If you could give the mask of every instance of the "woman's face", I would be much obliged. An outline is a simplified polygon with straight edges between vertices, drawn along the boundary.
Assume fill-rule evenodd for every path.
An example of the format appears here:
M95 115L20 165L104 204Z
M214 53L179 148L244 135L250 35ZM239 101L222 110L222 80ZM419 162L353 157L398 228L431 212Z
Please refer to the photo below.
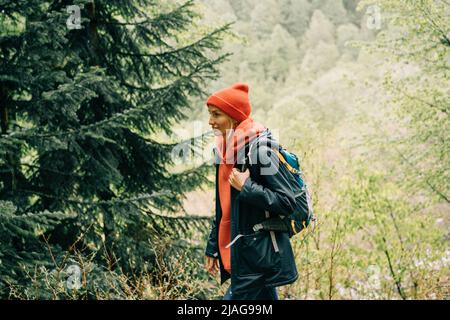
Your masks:
M226 130L228 129L232 129L236 128L237 124L237 121L230 117L225 113L218 108L212 105L208 105L208 110L210 115L209 120L209 124L212 128L213 129L216 136L221 134L225 136L226 134Z

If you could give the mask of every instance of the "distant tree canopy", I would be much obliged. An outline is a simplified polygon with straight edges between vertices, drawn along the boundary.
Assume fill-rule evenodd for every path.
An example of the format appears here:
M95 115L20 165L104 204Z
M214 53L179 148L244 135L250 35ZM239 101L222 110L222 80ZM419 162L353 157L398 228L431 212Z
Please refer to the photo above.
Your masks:
M379 35L376 42L368 46L371 50L382 53L385 60L392 65L392 71L387 74L384 87L392 98L388 102L389 106L396 105L395 114L400 126L407 129L406 135L402 130L401 136L391 137L389 146L395 153L405 175L403 179L415 191L423 189L430 190L437 200L450 203L450 186L448 182L450 175L450 79L449 75L450 63L450 4L446 1L423 0L413 2L405 0L395 0L391 1L362 1L359 6L376 5L382 7L381 16L386 27Z
M363 13L356 11L358 0L343 0L337 1L329 0L294 0L266 1L244 0L239 1L229 0L201 0L205 5L211 7L211 15L208 21L213 22L220 17L229 16L229 12L222 12L226 8L231 9L236 20L235 29L242 38L246 40L227 43L226 48L234 53L229 62L221 66L222 79L226 79L230 82L250 79L252 86L251 94L258 109L267 112L280 97L276 94L267 94L275 88L280 88L279 93L286 88L293 90L305 79L311 80L318 74L325 72L336 65L337 61L342 57L350 61L357 61L358 50L348 47L346 42L359 39L365 31L361 26ZM229 83L214 83L214 89L228 84ZM196 118L198 112L191 116ZM350 32L344 36L345 30Z
M303 169L313 191L313 200L319 223L318 229L305 238L293 241L301 280L286 289L285 296L303 299L411 299L445 299L448 294L448 261L449 137L449 45L449 1L441 0L418 1L404 0L369 1L349 0L296 0L262 1L204 0L205 6L212 2L215 8L232 8L240 38L225 45L235 53L221 68L222 76L212 87L219 88L237 81L249 81L253 109L252 116L279 134L281 144L298 154ZM212 10L211 21L223 17L222 10ZM194 118L205 118L197 113Z

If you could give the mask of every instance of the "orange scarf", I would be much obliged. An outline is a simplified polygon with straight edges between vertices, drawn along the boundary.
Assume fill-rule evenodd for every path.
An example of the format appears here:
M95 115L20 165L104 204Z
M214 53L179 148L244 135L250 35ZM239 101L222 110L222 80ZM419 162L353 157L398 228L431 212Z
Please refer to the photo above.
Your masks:
M228 132L228 136L226 140L223 136L216 136L216 142L217 150L219 150L220 160L218 176L219 191L219 195L222 212L222 216L219 227L218 245L224 269L231 273L231 265L230 248L225 248L231 241L231 186L229 182L229 177L237 159L236 158L238 151L247 143L257 137L260 133L266 129L262 124L255 122L252 118L247 118L238 125L234 131Z

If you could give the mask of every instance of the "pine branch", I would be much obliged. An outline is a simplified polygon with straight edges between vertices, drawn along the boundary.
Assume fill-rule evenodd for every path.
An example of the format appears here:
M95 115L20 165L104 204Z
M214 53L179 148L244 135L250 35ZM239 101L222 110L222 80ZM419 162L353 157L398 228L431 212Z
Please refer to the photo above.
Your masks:
M80 126L79 128L59 132L37 133L36 129L28 129L24 131L19 131L0 136L0 143L6 140L21 138L46 138L69 135L77 135L90 130L106 126L112 122L117 122L120 120L125 119L131 116L148 110L148 105L144 105L143 107L136 107L132 109L128 109L121 113L116 113L109 118L87 125ZM163 103L168 98L176 85L182 86L184 83L189 84L192 79L196 74L200 74L203 70L221 62L227 58L230 54L225 54L214 60L213 61L204 63L196 68L194 71L187 75L179 78L172 83L161 88L153 89L153 92L166 91L163 96L157 98ZM119 123L118 126L125 126Z
M182 47L169 51L162 52L158 53L139 53L119 52L115 52L119 54L139 57L155 57L174 56L179 53L182 53L196 47L203 47L202 44L204 42L211 44L211 38L220 34L230 29L233 23L228 23L218 28L212 32L207 34L194 42Z
M138 10L140 14L146 18L145 20L136 22L122 22L116 21L98 20L99 24L101 24L127 26L149 25L150 26L157 24L158 21L165 22L169 18L173 16L178 16L184 12L188 8L194 6L194 0L190 0L185 3L171 11L166 13L160 13L157 17L153 18L150 17L143 11Z
M16 191L25 193L38 195L42 197L53 199L65 202L74 204L78 204L86 206L113 206L123 204L128 204L136 202L140 202L157 198L165 195L169 195L173 192L167 191L155 192L151 194L146 194L130 198L116 198L109 200L87 201L83 201L70 198L59 197L54 195L48 194L42 192L31 190L19 189Z
M163 236L170 236L174 237L182 235L185 236L189 236L191 231L196 230L202 233L209 228L211 217L205 216L167 216L159 214L147 209L141 210L150 218L149 222L152 229L156 234Z

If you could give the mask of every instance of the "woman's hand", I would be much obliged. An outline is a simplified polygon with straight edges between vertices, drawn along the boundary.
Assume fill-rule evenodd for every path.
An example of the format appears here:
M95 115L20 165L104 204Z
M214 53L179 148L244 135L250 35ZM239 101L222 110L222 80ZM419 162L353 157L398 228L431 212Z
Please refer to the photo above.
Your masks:
M218 258L214 258L209 256L205 256L205 267L206 271L213 275L217 274L216 273L219 269L219 260Z
M250 175L250 173L248 169L247 170L243 172L239 172L236 168L233 168L229 178L230 185L232 186L240 192L246 180Z

